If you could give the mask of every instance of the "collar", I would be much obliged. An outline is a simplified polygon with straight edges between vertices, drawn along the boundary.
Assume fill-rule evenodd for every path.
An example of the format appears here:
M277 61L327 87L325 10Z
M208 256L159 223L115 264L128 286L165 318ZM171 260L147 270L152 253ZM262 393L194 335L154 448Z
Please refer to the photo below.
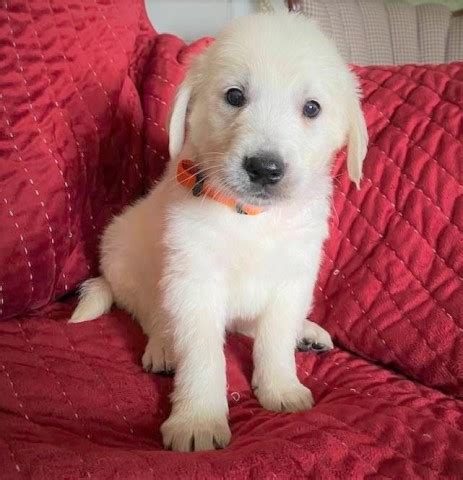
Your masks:
M195 197L204 196L210 198L235 210L237 213L247 215L257 215L263 212L262 208L240 202L232 197L226 196L215 189L210 185L206 183L204 176L197 168L191 160L181 160L177 166L177 170L176 179L179 184L190 189Z

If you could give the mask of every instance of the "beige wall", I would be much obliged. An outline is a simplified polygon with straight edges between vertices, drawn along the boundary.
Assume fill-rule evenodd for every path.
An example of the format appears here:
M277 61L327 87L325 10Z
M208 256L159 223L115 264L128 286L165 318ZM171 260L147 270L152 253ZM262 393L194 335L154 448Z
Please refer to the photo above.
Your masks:
M257 10L259 3L267 3L262 0L145 0L149 16L155 28L160 32L174 33L187 41L191 41L205 35L215 35L227 21L234 17L251 13ZM389 1L399 1L413 4L426 3L442 3L455 10L463 9L463 0L385 0ZM283 8L284 0L266 0L269 4Z
M257 1L253 0L145 0L149 17L153 25L158 32L162 32L173 33L183 38L187 41L191 41L199 37L206 35L215 35L228 20L237 16L244 15L257 10Z

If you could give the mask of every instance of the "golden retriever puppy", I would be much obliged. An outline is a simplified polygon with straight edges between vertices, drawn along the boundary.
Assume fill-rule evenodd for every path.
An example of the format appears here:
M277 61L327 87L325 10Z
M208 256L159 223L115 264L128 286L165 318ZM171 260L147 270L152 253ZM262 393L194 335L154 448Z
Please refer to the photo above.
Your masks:
M312 392L297 379L294 350L299 341L307 348L322 350L333 348L329 334L315 323L306 320L320 263L323 243L327 236L332 184L330 169L333 154L345 144L348 148L347 166L351 180L359 184L367 143L367 133L359 99L357 81L334 47L314 23L299 15L285 14L259 14L234 20L207 50L195 60L177 94L169 123L170 161L166 173L149 194L111 221L101 241L101 276L83 284L80 301L71 322L90 320L108 311L113 302L132 313L149 338L142 361L145 368L154 372L175 370L172 412L161 428L165 446L179 451L204 450L227 446L230 439L223 344L226 330L243 332L254 337L252 385L256 396L265 409L290 412L312 408Z

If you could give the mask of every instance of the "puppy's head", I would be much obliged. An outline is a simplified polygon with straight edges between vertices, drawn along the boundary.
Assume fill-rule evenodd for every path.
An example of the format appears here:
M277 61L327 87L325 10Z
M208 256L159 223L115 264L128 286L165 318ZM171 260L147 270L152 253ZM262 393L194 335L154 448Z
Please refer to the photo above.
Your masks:
M169 125L171 159L175 159L181 152L186 141L195 162L213 185L224 193L233 195L243 202L263 205L300 197L310 199L311 191L315 195L319 184L328 178L331 158L336 150L348 144L348 170L350 178L358 185L362 174L362 164L366 152L367 136L364 118L360 107L357 81L337 52L335 47L312 22L302 16L291 14L266 14L241 18L231 23L208 49L194 62L178 92Z

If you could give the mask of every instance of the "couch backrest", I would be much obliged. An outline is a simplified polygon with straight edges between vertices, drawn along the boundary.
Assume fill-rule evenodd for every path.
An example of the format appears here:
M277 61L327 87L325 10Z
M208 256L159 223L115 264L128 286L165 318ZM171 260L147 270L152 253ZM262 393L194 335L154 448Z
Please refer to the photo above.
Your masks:
M362 65L385 65L415 63L441 63L463 60L463 10L454 14L444 5L433 4L411 5L404 2L381 0L293 0L292 4L304 14L316 20L324 32L334 40L346 62ZM257 0L261 10L269 11L287 8L288 0Z
M4 2L0 12L0 318L9 317L43 305L73 289L96 268L98 234L110 215L144 192L143 112L137 88L141 80L146 59L156 34L150 26L145 13L143 0L118 0L110 2L90 0L50 2L30 2L23 0Z

